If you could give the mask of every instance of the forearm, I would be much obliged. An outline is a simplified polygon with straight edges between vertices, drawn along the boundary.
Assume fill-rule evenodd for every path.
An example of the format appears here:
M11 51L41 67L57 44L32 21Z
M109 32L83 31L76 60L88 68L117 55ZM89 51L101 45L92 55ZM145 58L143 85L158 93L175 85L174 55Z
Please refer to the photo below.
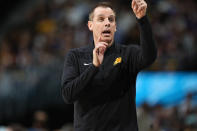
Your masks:
M85 89L88 85L96 73L97 73L98 69L98 68L92 65L90 67L85 70L82 74L74 78L68 78L69 74L69 73L64 74L62 85L62 95L66 103L71 103L78 99L84 92ZM72 73L71 71L70 73Z
M139 27L140 33L140 46L141 52L140 50L141 56L142 61L141 61L143 65L149 65L153 63L156 58L157 54L157 51L155 42L153 38L153 35L150 23L149 22L147 17L145 15L144 17L138 20Z

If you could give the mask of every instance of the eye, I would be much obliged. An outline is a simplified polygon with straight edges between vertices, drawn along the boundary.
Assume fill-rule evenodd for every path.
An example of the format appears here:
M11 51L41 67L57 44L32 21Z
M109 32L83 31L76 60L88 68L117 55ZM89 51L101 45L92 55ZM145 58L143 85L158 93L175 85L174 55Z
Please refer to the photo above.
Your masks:
M114 17L110 17L107 19L111 22L114 22L115 18Z
M99 17L98 20L99 21L101 22L105 20L104 19L103 17Z

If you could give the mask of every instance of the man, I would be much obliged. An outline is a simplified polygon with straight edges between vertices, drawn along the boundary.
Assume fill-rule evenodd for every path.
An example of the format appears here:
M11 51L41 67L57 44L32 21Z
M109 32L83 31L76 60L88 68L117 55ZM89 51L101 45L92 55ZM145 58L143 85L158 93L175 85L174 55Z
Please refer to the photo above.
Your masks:
M125 46L114 43L114 36L116 29L115 13L112 7L106 3L99 3L92 11L89 16L88 26L89 30L93 32L94 43L88 46L70 50L67 54L63 71L62 82L62 94L66 103L74 103L74 127L75 131L138 131L135 100L136 89L135 89L137 73L142 69L153 63L156 57L156 49L152 34L151 28L146 16L147 3L143 0L133 0L131 6L139 24L141 43L140 41L140 46Z

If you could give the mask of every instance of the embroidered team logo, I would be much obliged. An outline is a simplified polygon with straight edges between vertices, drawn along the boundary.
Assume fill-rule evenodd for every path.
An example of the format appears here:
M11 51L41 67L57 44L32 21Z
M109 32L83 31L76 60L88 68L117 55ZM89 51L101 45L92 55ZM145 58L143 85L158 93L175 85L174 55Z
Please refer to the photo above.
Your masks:
M116 59L113 64L114 66L118 64L119 63L121 63L122 59L123 58L120 57L116 58Z

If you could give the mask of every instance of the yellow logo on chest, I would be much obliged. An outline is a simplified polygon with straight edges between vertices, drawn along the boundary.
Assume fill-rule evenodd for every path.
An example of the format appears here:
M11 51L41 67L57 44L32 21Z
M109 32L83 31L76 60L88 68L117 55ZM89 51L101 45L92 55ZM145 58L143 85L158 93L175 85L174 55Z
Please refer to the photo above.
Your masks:
M113 64L114 66L118 64L119 63L121 63L122 59L123 58L120 57L116 58L116 59Z

